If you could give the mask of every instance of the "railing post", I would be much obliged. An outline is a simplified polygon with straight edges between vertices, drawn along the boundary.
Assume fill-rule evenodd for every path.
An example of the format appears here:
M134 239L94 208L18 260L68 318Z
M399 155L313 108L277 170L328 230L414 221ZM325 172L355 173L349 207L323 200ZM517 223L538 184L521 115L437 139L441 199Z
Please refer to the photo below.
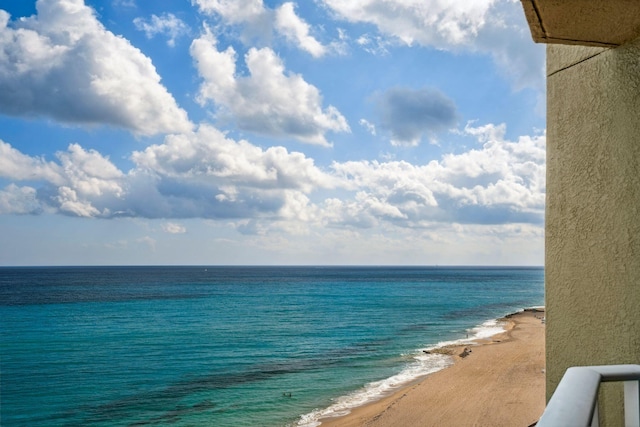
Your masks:
M639 389L640 381L636 380L632 381L624 381L624 403L625 423L625 427L640 427L640 391Z
M599 427L599 404L597 400L595 401L594 407L593 414L591 422L590 427Z

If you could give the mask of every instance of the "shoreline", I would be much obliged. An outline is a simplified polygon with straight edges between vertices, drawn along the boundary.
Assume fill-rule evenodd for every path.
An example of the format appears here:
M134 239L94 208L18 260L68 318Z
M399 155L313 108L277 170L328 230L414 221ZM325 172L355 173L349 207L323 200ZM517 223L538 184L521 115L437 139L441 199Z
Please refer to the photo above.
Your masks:
M510 314L496 320L503 325L503 331L489 336L456 342L427 350L423 353L445 355L451 359L449 366L410 382L378 400L353 408L345 415L318 419L320 427L387 427L401 425L439 426L458 425L528 426L537 421L545 406L544 341L544 307L534 307Z

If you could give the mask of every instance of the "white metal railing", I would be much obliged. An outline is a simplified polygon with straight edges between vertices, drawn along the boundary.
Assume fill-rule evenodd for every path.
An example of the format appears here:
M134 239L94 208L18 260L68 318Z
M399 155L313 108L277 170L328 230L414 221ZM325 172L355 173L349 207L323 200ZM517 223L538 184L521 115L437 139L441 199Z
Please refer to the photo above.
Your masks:
M601 382L624 382L624 410L626 427L640 427L640 365L606 365L604 366L593 366L571 367L566 372L549 402L542 416L538 422L536 427L561 427L565 426L586 427L599 427L597 394Z

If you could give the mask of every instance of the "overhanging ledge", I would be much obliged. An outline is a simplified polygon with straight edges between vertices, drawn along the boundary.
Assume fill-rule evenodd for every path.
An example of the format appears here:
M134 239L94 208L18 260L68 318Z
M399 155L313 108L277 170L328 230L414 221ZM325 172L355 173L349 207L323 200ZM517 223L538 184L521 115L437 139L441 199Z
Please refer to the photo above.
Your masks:
M640 1L634 0L609 0L599 1L569 0L521 0L534 42L542 43L577 45L607 47L615 47L640 37Z

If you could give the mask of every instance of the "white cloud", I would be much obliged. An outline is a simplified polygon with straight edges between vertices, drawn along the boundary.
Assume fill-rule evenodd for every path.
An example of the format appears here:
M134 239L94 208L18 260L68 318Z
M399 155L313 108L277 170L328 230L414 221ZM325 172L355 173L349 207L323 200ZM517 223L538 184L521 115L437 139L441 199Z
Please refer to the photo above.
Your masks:
M58 152L56 156L59 163L47 162L41 158L26 156L6 143L0 141L0 176L17 181L42 181L46 184L36 196L42 205L49 205L69 214L88 217L93 216L110 216L111 212L109 207L116 200L120 199L125 193L125 176L106 158L94 150L86 151L77 144L70 144L67 152ZM100 210L93 205L98 200L105 206Z
M544 215L545 181L545 135L523 136L516 141L505 140L505 126L486 125L481 127L466 126L465 133L477 138L483 147L459 154L450 154L424 165L415 165L402 161L377 162L355 161L332 164L335 175L342 178L344 187L354 191L355 198L331 199L325 202L326 217L329 225L372 227L386 221L405 227L428 227L435 223L501 224L506 223L525 223L542 224Z
M213 101L219 108L218 115L232 117L241 129L276 137L294 138L302 142L330 146L325 136L325 132L349 132L350 130L346 120L334 106L322 107L322 98L318 89L304 80L299 74L287 73L281 60L270 48L257 49L251 48L245 56L245 62L249 72L249 76L238 76L236 72L236 54L233 48L229 47L224 51L217 51L217 39L208 31L192 43L191 52L203 81L199 93L199 102Z
M240 26L242 29L241 39L248 44L257 39L262 43L269 41L272 35L273 29L273 11L264 7L263 0L247 0L243 1L231 0L192 0L192 3L197 4L201 12L207 15L219 18L224 25Z
M389 53L388 49L391 43L385 38L378 36L372 36L368 34L363 34L356 39L356 44L360 46L362 49L371 54L378 55L385 55Z
M102 216L107 217L112 215L111 209L123 198L126 190L125 175L112 164L107 157L103 156L93 149L88 151L76 144L70 144L67 152L58 152L57 156L64 171L65 185L59 187L57 195L51 198L56 202L60 210L69 214L86 217Z
M505 140L506 126L489 125L474 127L467 125L464 132L476 136L483 145L481 150L471 150L463 154L444 156L438 174L443 181L449 183L449 195L464 195L467 207L480 206L497 207L506 206L523 215L541 216L544 210L546 183L545 173L546 137L542 135L534 136L522 136L515 142ZM452 189L455 184L457 190Z
M384 33L392 35L409 45L416 43L427 45L434 45L438 47L468 43L485 24L486 14L495 0L450 1L446 0L355 0L348 1L334 0L322 0L325 4L344 18L354 22L366 22L374 24Z
M341 39L342 35L339 32L339 39L325 46L311 34L312 28L307 22L296 14L294 2L286 2L274 9L266 8L262 0L239 1L233 0L193 0L199 7L200 11L206 14L219 17L224 24L242 26L243 30L242 38L247 44L257 38L260 44L270 43L273 34L281 36L290 43L315 57L321 57L331 51L339 53L344 51L344 44Z
M381 33L408 45L418 44L439 49L456 51L463 50L486 53L492 56L498 68L512 79L517 89L527 86L543 89L544 79L544 48L533 43L519 2L508 0L482 0L460 1L438 0L322 0L322 2L341 17L351 22L369 23L375 25ZM366 35L358 39L360 45L368 49L372 46L372 38Z
M131 154L135 167L126 173L118 169L108 158L93 150L86 150L76 144L70 144L67 150L56 154L57 161L48 163L21 153L4 143L0 147L11 163L15 161L14 169L7 169L3 176L15 181L41 181L35 197L40 210L47 208L64 214L87 217L202 218L228 219L247 218L258 218L268 221L290 220L309 221L314 215L314 208L306 195L319 188L330 188L336 185L337 180L317 168L312 160L297 152L289 152L283 147L271 147L265 150L244 141L234 141L210 126L202 125L196 133L166 136L164 144L156 144ZM32 193L20 194L13 186L4 199L16 198L19 194L23 199ZM40 171L33 175L32 170Z
M289 40L294 42L303 50L309 52L312 56L317 57L323 56L326 52L326 48L313 37L310 34L310 26L303 20L296 15L293 2L286 2L276 9L275 28Z
M94 150L87 151L77 144L70 144L67 152L60 152L56 154L59 159L68 183L82 195L91 196L102 196L106 194L111 194L115 197L121 197L124 192L123 184L124 174L104 156Z
M39 202L37 200L36 190L34 188L27 186L19 187L12 183L0 191L0 214L34 214L41 213L42 209Z
M290 153L283 147L271 147L264 150L245 141L235 141L225 137L219 130L202 124L197 133L186 135L171 135L166 138L164 144L154 145L133 154L132 159L136 165L135 173L130 177L134 181L128 199L128 207L134 215L174 218L202 217L219 219L260 218L270 221L297 216L305 218L308 199L303 195L321 187L331 187L335 181L315 166L312 160L299 153Z
M329 170L323 171L302 153L290 152L283 147L260 148L244 140L235 141L209 125L201 125L197 132L166 136L163 144L155 144L132 154L133 169L125 174L98 152L71 143L66 152L57 153L57 162L48 162L22 154L7 144L0 145L3 154L16 162L16 167L3 176L15 181L43 182L41 188L8 186L2 194L2 209L11 212L8 201L16 200L16 211L33 213L54 209L65 214L90 217L201 218L235 221L238 231L251 234L267 234L275 231L299 235L326 228L378 229L382 234L404 229L435 230L445 225L494 227L495 231L508 224L527 224L539 228L543 220L545 192L545 135L522 136L513 141L506 139L504 125L475 126L468 124L461 133L477 141L478 147L459 154L449 154L423 165L399 161L360 161L334 162ZM162 227L168 232L181 231L180 226L171 222ZM36 176L26 172L35 166Z
M58 195L53 199L56 201L61 212L83 217L89 217L100 216L101 212L88 201L79 198L76 190L66 186L58 187ZM108 214L108 210L103 213Z
M166 34L168 37L167 44L174 48L176 39L182 35L188 34L189 28L184 22L171 13L166 13L160 16L153 14L149 20L139 17L134 19L134 24L139 31L144 31L146 37L150 39L157 34Z
M376 129L375 125L371 123L365 119L360 119L359 122L359 124L365 128L371 135L375 136L376 134Z
M16 180L26 181L31 180L35 181L42 180L57 184L62 184L65 182L62 175L63 171L60 165L50 162L46 162L43 158L31 157L20 152L4 141L0 140L0 177Z
M179 107L163 85L150 59L123 38L110 32L96 19L94 11L81 0L38 0L36 6L39 14L10 23L8 14L0 9L0 113L21 116L47 116L62 122L88 125L107 124L127 128L140 135L185 131L191 128L186 112Z
M169 223L162 224L162 228L166 233L173 234L182 234L186 233L187 229L183 225L176 223L169 222Z
M132 158L139 169L149 171L171 179L187 179L213 186L220 186L220 198L227 200L234 199L237 195L237 189L241 187L269 190L278 190L291 189L305 192L309 192L318 187L329 187L333 185L332 179L315 166L313 160L298 152L289 153L284 147L271 147L264 150L243 140L236 142L211 126L201 125L197 133L186 135L171 135L166 137L164 144L151 146L142 151L133 153Z
M247 0L243 1L231 0L191 0L197 4L202 12L209 14L215 14L219 15L232 24L247 23L258 21L267 13L262 0Z

